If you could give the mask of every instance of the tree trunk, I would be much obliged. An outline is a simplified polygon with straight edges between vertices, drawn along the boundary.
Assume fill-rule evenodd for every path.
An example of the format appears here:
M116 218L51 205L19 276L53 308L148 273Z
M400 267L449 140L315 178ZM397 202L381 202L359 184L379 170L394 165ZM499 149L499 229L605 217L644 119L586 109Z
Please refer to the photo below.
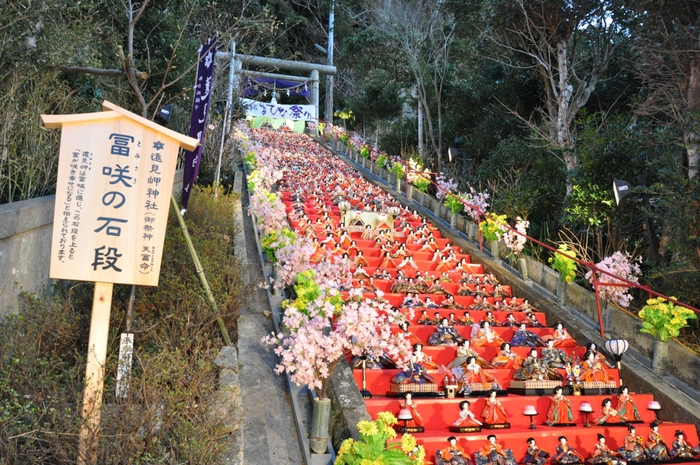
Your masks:
M684 140L687 145L688 169L688 175L689 179L693 179L697 175L700 168L700 154L698 149L697 135L693 129L699 124L695 121L689 121L688 126L692 129L684 134ZM690 69L690 76L688 82L688 108L692 113L696 113L700 108L700 60L693 60Z
M556 121L557 125L557 144L563 151L563 155L567 171L566 186L566 193L568 197L573 192L573 184L572 175L576 167L576 160L572 149L570 128L568 123L569 119L569 107L573 89L569 81L567 53L567 42L561 39L557 43L557 56L559 75L559 79L557 97L557 104L558 104Z

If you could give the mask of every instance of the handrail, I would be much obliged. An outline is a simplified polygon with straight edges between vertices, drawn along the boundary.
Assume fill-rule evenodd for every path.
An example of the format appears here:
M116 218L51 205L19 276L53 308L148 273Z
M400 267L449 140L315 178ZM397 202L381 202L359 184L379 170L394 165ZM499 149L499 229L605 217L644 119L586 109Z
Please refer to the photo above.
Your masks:
M599 320L600 334L603 339L605 339L602 313L602 309L600 304L599 287L603 286L614 287L624 287L640 289L652 296L660 297L674 304L691 310L697 314L700 314L700 309L694 307L690 305L656 291L648 286L633 282L600 268L593 263L572 257L562 252L555 248L519 231L508 224L503 224L504 227L525 238L532 243L536 244L556 254L562 255L572 260L580 266L588 269L592 271L593 281L593 285L596 296L597 311ZM464 206L474 211L479 218L489 218L490 214L483 211L478 207L469 203L458 197L457 197ZM424 172L412 169L404 159L402 161L405 167L406 197L408 200L408 177L409 171L413 173L419 172L424 174ZM616 282L608 283L599 281L597 273L609 276L620 282ZM438 191L445 192L445 195L453 193L443 188L431 178L429 183L435 186ZM483 237L479 227L479 248L483 252ZM345 134L334 126L331 128L334 133ZM370 150L371 155L378 151L373 147Z

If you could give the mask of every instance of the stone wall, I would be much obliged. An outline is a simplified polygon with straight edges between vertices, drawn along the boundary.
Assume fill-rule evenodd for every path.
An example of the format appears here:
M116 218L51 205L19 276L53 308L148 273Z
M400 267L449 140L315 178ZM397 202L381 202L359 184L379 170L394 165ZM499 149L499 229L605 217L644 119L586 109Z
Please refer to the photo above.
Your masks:
M0 316L15 312L19 295L22 291L41 292L50 285L49 270L55 196L48 196L29 200L0 205ZM177 170L172 192L179 193L182 188L182 170Z

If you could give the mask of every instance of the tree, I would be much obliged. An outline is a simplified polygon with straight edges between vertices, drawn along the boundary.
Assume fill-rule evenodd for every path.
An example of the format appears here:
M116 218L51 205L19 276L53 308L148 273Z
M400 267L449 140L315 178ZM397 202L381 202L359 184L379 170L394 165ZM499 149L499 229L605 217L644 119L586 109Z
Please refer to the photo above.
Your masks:
M645 89L645 98L636 110L638 115L649 117L661 126L670 124L676 127L683 138L677 142L686 147L688 178L693 179L700 169L700 141L697 134L700 129L700 30L697 25L700 20L700 4L690 0L642 1L634 37L636 38L635 47L638 57L634 61L639 78L643 81Z
M266 11L249 17L247 10L251 4L252 0L234 0L222 4L194 1L153 3L149 0L138 2L134 0L123 0L106 10L107 20L116 25L107 39L117 47L108 57L116 55L116 63L107 57L98 67L67 65L58 66L58 70L67 73L82 73L93 75L123 78L128 85L130 94L137 103L141 116L148 117L150 109L155 105L160 106L181 93L182 88L178 88L193 71L197 65L196 48L209 37L216 35L225 43L232 38L240 39L255 30L260 33L260 26L274 24L274 19L267 16Z
M620 7L615 0L494 0L486 2L484 10L486 27L483 32L485 38L497 45L503 51L497 60L509 66L533 70L542 82L546 92L546 99L541 111L544 128L531 118L521 117L537 135L554 149L567 171L566 195L573 192L573 178L579 161L573 148L575 144L575 119L579 111L585 106L596 87L604 78L611 59L623 39L619 17Z
M415 95L425 117L430 151L425 153L426 162L435 158L437 171L442 170L443 135L443 91L449 63L450 48L454 37L455 27L454 19L441 0L383 0L370 5L365 15L366 24L384 45L394 50L401 56L403 64L412 77L415 87Z
M355 97L350 99L350 108L358 120L364 125L373 126L381 120L392 118L400 114L402 107L402 100L400 96L400 89L398 83L390 79L389 74L382 70L376 70L371 76L371 80L363 86L361 91Z

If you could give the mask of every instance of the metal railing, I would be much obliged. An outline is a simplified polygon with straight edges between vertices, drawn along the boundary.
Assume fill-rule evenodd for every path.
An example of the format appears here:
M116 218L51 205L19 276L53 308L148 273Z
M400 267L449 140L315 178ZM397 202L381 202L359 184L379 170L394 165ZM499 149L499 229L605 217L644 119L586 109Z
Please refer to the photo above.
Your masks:
M601 337L605 340L602 310L600 302L600 287L618 287L635 288L647 293L650 297L654 296L662 298L674 304L688 309L700 315L700 309L663 294L645 285L631 281L598 267L594 263L578 259L560 251L552 246L519 231L510 225L504 223L502 227L523 237L533 244L539 245L554 254L558 254L572 260L580 266L591 271L593 279L593 286L596 297L596 303ZM409 172L435 175L435 173L428 173L412 169L407 161L402 161L404 165L404 178L406 186L406 198L410 201L408 191L409 183L408 178ZM463 205L476 213L478 218L492 218L491 214L482 210L477 206L471 204L456 196ZM597 273L608 276L619 282L600 282ZM434 181L431 175L430 183L439 191L452 194ZM372 147L370 151L370 158L373 163L380 152ZM479 227L478 239L480 251L483 251L483 236ZM338 134L345 134L336 127L332 127L332 136L339 138Z

